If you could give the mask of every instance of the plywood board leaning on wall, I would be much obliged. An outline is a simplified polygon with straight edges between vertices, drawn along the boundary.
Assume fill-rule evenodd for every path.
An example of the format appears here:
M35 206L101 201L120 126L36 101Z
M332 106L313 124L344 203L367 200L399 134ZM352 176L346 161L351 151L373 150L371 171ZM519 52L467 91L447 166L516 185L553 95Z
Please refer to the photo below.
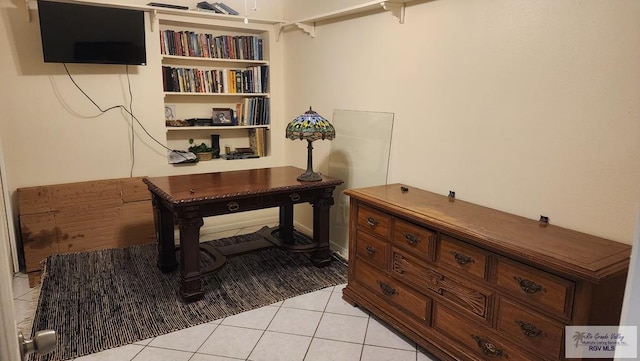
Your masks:
M149 193L141 177L134 177L22 188L17 189L20 225L26 270L31 288L39 282L42 261L52 254L72 253L99 249L116 248L155 242L153 211Z

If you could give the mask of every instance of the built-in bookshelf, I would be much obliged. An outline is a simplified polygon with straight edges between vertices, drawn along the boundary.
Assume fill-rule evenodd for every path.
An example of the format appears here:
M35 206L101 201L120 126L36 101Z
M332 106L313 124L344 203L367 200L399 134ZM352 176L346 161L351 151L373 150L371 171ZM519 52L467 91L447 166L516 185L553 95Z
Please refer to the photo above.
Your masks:
M194 139L195 143L211 143L212 135L218 135L221 157L238 149L253 148L255 154L261 157L269 156L269 130L271 123L270 72L268 43L269 31L261 24L251 25L226 22L222 20L203 21L197 18L166 16L160 15L158 20L160 49L167 136L167 145L172 149L187 149L189 139Z

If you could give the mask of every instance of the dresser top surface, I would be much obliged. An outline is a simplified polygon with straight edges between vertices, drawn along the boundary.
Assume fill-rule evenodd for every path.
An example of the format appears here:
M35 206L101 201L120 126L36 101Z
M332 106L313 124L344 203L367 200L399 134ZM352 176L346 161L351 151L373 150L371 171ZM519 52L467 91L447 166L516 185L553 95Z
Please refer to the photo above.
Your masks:
M433 227L451 235L461 238L499 253L507 253L535 263L539 265L561 270L568 274L594 282L613 274L627 270L631 249L629 245L549 224L542 228L538 221L455 199L451 201L448 197L401 184L387 185L345 190L345 194L351 197L428 227ZM400 187L405 187L408 191L403 191Z

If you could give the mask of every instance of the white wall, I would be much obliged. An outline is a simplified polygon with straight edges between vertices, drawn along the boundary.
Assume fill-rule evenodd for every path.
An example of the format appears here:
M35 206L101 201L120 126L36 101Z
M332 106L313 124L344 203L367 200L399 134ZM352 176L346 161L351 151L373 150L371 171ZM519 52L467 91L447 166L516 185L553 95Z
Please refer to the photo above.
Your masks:
M389 181L405 183L442 194L454 189L458 198L534 219L546 214L553 224L631 244L636 211L640 201L640 29L640 2L632 0L608 1L588 0L538 1L486 0L437 0L407 6L404 25L388 13L380 13L317 25L315 39L294 28L283 33L285 56L285 116L290 120L310 105L327 118L337 109L395 112ZM299 9L301 18L338 9L340 4L306 0L304 9L293 0L284 1L284 9ZM286 163L305 165L303 143L286 142ZM325 167L330 142L315 142L315 163Z

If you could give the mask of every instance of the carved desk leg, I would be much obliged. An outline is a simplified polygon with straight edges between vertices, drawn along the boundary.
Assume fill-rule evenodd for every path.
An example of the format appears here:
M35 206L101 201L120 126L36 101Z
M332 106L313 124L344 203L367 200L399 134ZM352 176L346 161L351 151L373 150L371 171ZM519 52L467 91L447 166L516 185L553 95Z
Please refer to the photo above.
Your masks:
M189 206L179 212L180 245L181 267L181 277L180 294L186 302L196 301L203 298L204 294L201 289L200 255L199 238L199 231L204 222L202 218L199 214L197 206Z
M293 229L293 204L286 204L280 207L279 220L279 228L278 233L281 241L286 244L294 244Z
M176 259L175 248L174 230L173 225L173 215L172 211L163 205L157 196L153 193L152 198L152 203L154 211L154 219L157 242L158 254L157 267L163 272L169 272L175 270L178 264Z
M331 187L323 190L321 197L313 203L313 240L318 245L311 255L311 261L318 267L328 266L331 261L331 254L329 242L330 228L330 207L334 204L333 191L336 187Z

